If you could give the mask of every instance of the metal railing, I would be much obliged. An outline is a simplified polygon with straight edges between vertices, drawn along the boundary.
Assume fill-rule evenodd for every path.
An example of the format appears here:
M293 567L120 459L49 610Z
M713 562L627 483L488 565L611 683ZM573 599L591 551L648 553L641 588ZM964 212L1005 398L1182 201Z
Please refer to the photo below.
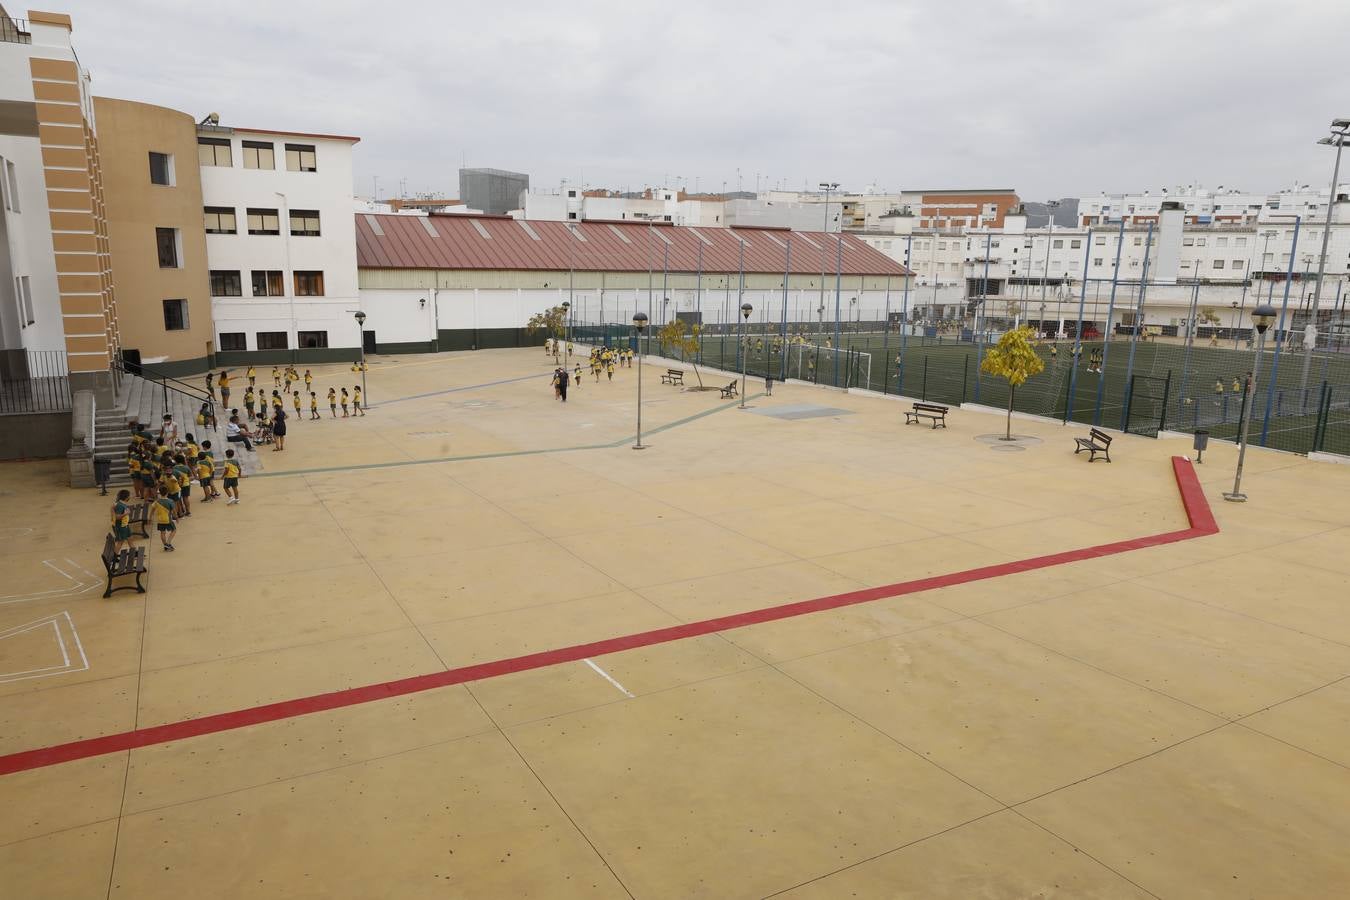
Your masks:
M199 404L205 404L210 417L214 420L216 409L216 401L207 392L184 381L157 371L143 364L128 362L123 359L114 359L113 368L123 373L137 376L151 384L158 385L161 391L163 407L167 412L169 408L169 391L173 392L189 398Z
M0 17L0 42L27 44L31 44L31 34L24 19L12 18L6 15Z
M71 395L66 351L0 351L0 413L64 412L71 410Z

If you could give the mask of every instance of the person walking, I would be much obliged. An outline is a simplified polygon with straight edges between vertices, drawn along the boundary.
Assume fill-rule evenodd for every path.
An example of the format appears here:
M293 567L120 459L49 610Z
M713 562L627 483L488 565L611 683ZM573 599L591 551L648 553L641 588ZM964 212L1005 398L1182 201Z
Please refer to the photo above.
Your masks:
M570 379L569 374L566 369L560 367L557 372L558 380L558 388L559 398L564 404L567 400L567 397Z
M218 384L220 391L222 407L229 408L230 398L229 376L227 371L222 370L218 378Z

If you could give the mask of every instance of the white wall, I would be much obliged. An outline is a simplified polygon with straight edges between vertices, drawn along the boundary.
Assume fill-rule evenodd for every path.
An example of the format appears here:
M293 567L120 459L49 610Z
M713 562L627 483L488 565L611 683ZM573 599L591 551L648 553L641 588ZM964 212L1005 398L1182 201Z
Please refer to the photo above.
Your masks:
M257 331L287 331L289 346L297 346L297 331L328 331L328 347L359 347L360 337L350 310L358 309L354 206L350 141L241 131L233 134L208 134L231 139L231 167L201 166L203 205L232 207L236 210L237 235L206 235L208 269L240 271L243 297L212 299L217 336L224 332L246 332L249 350L256 349ZM252 270L282 270L286 296L278 298L252 298L250 274ZM244 169L241 144L243 140L273 142L276 168L272 170ZM247 235L247 208L279 209L281 234L275 236ZM289 209L317 209L320 213L320 237L289 236ZM293 172L286 169L285 148L286 143L314 145L316 154L316 172ZM293 271L316 270L324 272L324 297L294 297ZM292 299L295 322L292 329Z
M3 231L6 247L0 249L0 254L8 254L7 276L0 285L0 346L8 349L65 350L65 340L40 143L37 137L0 135L0 157L15 164L18 187L19 212L0 209L5 219ZM41 46L43 56L73 59L69 46L69 31L33 24L34 45L0 43L0 99L27 102L35 101L29 60L33 46ZM13 276L28 276L36 323L30 326L20 321ZM94 331L101 333L104 327L101 315Z

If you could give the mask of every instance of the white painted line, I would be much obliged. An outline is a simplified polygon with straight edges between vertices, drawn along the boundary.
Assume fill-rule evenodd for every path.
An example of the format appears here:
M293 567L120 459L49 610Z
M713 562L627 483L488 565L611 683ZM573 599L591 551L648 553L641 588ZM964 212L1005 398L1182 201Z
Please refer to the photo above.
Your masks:
M89 663L78 634L68 611L62 611L69 629L82 663L82 669L87 670L89 667Z
M11 637L51 626L59 649L63 658L63 664L32 669L0 673L0 683L6 683L85 671L90 668L87 658L68 611L63 611L39 620L10 628L0 633L0 639ZM79 654L79 665L72 665L70 654L60 627L63 619L70 631L71 637Z
M52 560L42 560L43 565L48 567L72 582L79 584L73 577L55 565Z
M630 699L636 696L629 691L590 659L588 658L583 660L589 667Z

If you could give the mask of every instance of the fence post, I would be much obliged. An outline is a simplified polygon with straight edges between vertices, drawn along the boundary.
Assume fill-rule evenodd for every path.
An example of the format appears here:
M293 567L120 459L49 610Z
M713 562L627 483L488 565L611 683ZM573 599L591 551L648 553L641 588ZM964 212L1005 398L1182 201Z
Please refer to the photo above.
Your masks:
M926 355L924 358L923 374L921 390L921 401L926 402L926 392L928 368L928 358Z
M966 398L968 382L968 372L970 357L966 354L963 359L963 382L961 399L961 403L964 404ZM978 400L978 381L977 379L976 399Z
M1124 399L1122 415L1122 431L1129 433L1129 419L1134 390L1135 378L1135 374L1130 374L1128 378L1128 382Z
M1317 417L1312 448L1313 452L1321 451L1325 444L1325 438L1326 428L1329 417L1329 383L1323 380L1317 410Z
M1165 378L1164 391L1161 405L1158 432L1165 430L1165 423L1167 404L1170 394L1170 384L1173 370L1169 369Z

